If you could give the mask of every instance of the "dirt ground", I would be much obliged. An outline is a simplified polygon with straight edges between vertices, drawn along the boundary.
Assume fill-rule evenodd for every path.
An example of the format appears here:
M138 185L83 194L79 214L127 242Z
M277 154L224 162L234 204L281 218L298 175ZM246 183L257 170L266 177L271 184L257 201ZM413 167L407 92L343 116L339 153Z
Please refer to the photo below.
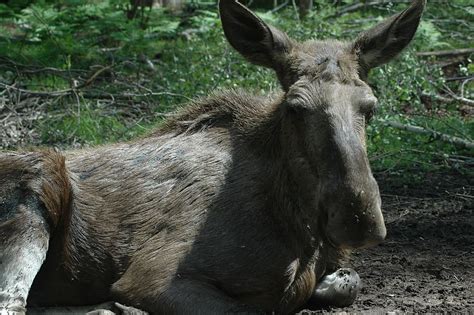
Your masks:
M474 313L474 219L473 215L474 203L473 178L462 174L426 174L422 182L409 185L397 183L397 178L382 176L377 176L382 194L384 213L388 231L386 242L374 248L362 250L354 254L351 265L359 274L363 282L363 287L355 303L351 307L313 311L305 310L299 314L338 313L414 313Z

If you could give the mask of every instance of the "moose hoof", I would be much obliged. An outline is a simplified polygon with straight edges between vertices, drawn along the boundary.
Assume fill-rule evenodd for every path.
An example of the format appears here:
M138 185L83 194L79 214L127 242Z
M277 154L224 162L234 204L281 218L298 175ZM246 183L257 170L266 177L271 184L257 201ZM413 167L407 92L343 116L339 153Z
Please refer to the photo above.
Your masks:
M350 268L342 268L331 274L324 276L317 286L313 297L318 303L318 304L342 307L351 305L355 300L361 286L360 278L356 271Z
M115 302L115 307L119 309L122 315L148 315L148 312L143 311L135 308L123 305L119 303Z
M146 312L132 307L126 306L116 302L108 302L97 306L93 311L89 311L86 315L148 315L148 313Z

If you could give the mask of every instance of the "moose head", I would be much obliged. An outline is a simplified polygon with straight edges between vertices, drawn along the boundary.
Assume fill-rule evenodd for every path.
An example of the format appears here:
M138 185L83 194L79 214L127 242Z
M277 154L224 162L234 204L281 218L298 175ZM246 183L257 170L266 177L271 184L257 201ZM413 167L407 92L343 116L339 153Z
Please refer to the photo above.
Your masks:
M324 223L322 227L329 242L339 248L356 248L374 245L382 241L387 236L381 209L381 200L378 186L372 174L367 156L365 129L377 107L377 99L366 81L370 69L388 62L407 46L413 38L427 0L414 0L408 8L361 34L353 41L315 40L300 42L291 39L283 32L267 24L236 0L220 0L220 12L224 32L230 44L251 63L274 69L285 93L283 104L286 119L292 123L292 132L298 139L299 158L303 159L312 176L311 186L316 197L319 213L323 213Z

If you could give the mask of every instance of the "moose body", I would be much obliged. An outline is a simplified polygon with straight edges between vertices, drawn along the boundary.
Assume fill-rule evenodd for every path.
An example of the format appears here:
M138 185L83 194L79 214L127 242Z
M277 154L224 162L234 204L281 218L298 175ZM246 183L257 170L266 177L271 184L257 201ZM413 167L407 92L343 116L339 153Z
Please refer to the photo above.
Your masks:
M341 306L353 301L355 288L337 287L330 298L317 291L326 276L341 267L350 249L371 246L382 241L386 233L380 206L380 195L366 156L364 127L376 105L376 100L364 79L369 69L389 60L408 44L414 34L424 7L424 1L414 1L408 9L361 35L355 43L332 41L311 41L297 44L281 32L267 25L238 2L232 0L219 3L225 33L233 47L254 63L273 68L279 77L284 92L270 97L251 96L241 91L227 91L193 102L148 136L131 142L63 153L51 150L1 153L0 159L0 312L23 312L28 298L28 305L85 305L114 300L155 313L199 313L268 312L289 313L299 309L310 299L327 299Z
M305 180L298 174L290 174L292 159L280 156L279 135L266 127L273 125L281 113L275 102L238 93L228 93L212 100L220 104L228 102L229 112L216 114L241 114L247 117L225 117L237 124L242 119L253 126L233 126L226 121L226 127L208 126L208 117L194 126L195 130L186 132L188 127L180 125L178 130L169 126L169 131L134 142L81 151L66 153L62 180L70 183L71 207L66 227L59 226L53 233L48 256L32 288L29 299L31 305L59 305L92 304L114 298L141 308L150 301L136 300L132 297L142 291L164 291L175 282L191 287L201 277L242 302L271 310L285 299L282 310L288 312L309 299L315 287L316 279L321 277L329 264L336 266L340 252L331 246L323 246L323 238L316 239L310 231L318 229L315 218L309 218L297 208L281 207L286 204L292 205L298 200L286 200L295 193L286 178L296 175L295 180ZM38 160L44 160L48 154L60 160L53 165L60 165L61 155L54 152L38 152ZM21 155L14 154L8 160L23 159ZM295 217L301 220L301 226L293 222ZM210 101L205 99L197 108ZM67 233L67 229L79 232ZM199 271L197 279L192 275ZM188 301L190 308L195 303Z

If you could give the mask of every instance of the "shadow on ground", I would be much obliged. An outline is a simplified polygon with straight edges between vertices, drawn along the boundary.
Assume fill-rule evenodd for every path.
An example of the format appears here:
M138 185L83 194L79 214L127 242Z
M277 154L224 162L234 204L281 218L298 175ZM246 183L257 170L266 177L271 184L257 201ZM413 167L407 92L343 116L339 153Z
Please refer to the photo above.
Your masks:
M377 176L383 197L384 213L388 230L387 241L376 247L355 253L351 264L360 274L364 286L355 304L348 308L320 310L316 312L302 311L301 314L316 313L362 312L366 313L409 312L419 312L468 313L474 311L474 225L473 209L474 205L474 193L472 178L461 174L426 174L421 181L402 186L400 178Z

